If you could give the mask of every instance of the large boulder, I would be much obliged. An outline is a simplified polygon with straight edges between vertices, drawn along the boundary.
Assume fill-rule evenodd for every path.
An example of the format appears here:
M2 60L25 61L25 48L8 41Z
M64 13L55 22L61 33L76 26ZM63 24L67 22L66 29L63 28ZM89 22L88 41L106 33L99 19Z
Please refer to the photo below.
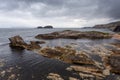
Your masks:
M30 50L39 49L41 48L38 43L40 42L30 41L30 44L25 43L25 42L22 38L22 36L21 38L18 34L18 36L16 36L9 38L10 42L10 47L15 48L26 49Z
M10 46L13 47L24 49L26 47L23 47L27 45L23 39L21 39L23 38L18 35L10 38L9 37L10 42Z

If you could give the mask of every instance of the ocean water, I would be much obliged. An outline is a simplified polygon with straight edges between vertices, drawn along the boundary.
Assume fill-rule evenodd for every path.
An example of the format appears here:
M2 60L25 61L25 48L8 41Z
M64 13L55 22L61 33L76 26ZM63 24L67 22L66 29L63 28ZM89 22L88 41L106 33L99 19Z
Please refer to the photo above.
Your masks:
M11 49L9 46L9 38L16 35L20 35L26 42L28 42L32 40L38 40L33 37L39 34L50 33L50 32L66 30L70 30L87 31L93 31L93 30L97 31L108 32L112 33L111 31L107 30L88 29L57 29L59 28L53 29L32 29L34 28L28 29L13 29L3 28L1 29L0 30L0 62L2 59L4 63L5 63L3 67L0 67L0 72L5 71L6 71L5 75L4 77L0 77L0 80L7 80L10 75L15 74L17 79L22 80L47 80L46 76L47 78L48 73L52 72L53 73L57 73L61 75L65 80L68 80L68 77L72 76L80 79L80 78L77 74L73 74L73 72L68 72L70 71L64 70L71 64L67 64L60 61L43 57L40 55L30 51L25 50L21 50ZM116 40L112 39L95 40L81 39L76 40L72 39L56 39L54 40L45 40L46 42L46 44L41 46L51 46L49 47L56 46L64 46L72 43L82 45L78 48L77 49L79 50L85 47L83 46L89 44L89 45L105 43L110 43L117 42ZM11 71L10 73L9 70L10 69L13 68Z

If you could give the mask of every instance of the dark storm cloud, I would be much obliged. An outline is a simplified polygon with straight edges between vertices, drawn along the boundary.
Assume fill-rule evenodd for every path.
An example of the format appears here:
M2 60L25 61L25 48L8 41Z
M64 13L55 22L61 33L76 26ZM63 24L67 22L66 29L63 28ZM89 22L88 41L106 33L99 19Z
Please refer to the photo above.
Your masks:
M42 16L45 17L57 17L61 16L66 17L85 18L89 19L90 18L107 17L115 19L119 19L120 17L120 9L119 11L120 6L119 3L120 5L120 0L0 0L0 11L5 11L20 10L24 12L24 10L30 12L33 16L42 17ZM38 8L40 9L36 9L36 7Z
M99 13L103 13L104 15L109 17L113 19L120 19L120 0L99 0L98 5L98 11Z

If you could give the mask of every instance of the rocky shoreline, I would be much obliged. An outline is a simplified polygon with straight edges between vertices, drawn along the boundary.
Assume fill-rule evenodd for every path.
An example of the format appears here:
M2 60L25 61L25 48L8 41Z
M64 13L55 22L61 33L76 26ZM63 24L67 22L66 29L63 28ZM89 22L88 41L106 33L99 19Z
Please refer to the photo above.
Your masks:
M71 66L65 69L69 71L75 71L73 72L77 74L84 80L84 79L91 80L102 80L106 78L106 77L111 75L120 74L120 44L107 44L105 45L109 46L113 48L109 49L101 44L100 43L97 47L95 46L91 46L91 49L89 50L88 51L100 57L102 62L99 62L95 60L89 55L87 51L81 50L80 51L75 49L74 47L70 45L71 46L66 46L60 47L62 46L48 47L41 47L40 44L44 44L46 42L42 41L30 41L30 43L29 44L24 41L20 36L16 36L9 38L10 42L10 46L13 48L17 48L31 50L45 57L46 57L59 60L64 62L67 63L71 64ZM73 31L69 30L65 30L65 31L49 33L47 34L40 34L36 36L35 37L35 38L40 39L56 39L60 38L75 39L80 39L84 38L91 39L99 39L114 38L114 35L112 34L100 32L92 31L87 32ZM65 80L58 74L54 73L50 73L47 78L51 80ZM75 78L70 77L69 76L69 80L80 80Z

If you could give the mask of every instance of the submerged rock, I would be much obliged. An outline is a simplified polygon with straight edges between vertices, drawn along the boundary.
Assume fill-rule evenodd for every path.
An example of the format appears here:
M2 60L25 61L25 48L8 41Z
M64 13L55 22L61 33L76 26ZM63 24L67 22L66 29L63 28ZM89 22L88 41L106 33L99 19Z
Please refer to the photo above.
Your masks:
M35 37L35 38L40 39L54 39L61 38L74 39L79 39L83 38L92 39L99 39L110 38L113 36L110 34L101 32L93 31L84 32L76 31L68 30L64 30L66 31L56 32L45 34L40 34L36 36Z

